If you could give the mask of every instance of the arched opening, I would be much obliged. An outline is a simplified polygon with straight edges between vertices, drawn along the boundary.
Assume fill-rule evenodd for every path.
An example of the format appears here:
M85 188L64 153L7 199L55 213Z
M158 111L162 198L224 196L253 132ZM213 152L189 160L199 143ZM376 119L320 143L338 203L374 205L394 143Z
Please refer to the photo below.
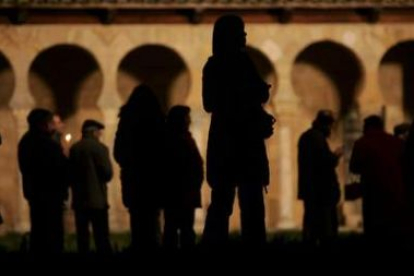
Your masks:
M97 104L102 89L103 81L103 76L99 66L93 55L86 50L78 46L65 44L53 46L40 52L31 65L29 73L29 86L37 107L41 107L49 109L60 115L66 124L66 132L71 133L75 139L80 139L80 129L81 125L85 119L90 118L100 120L102 116Z
M318 110L323 109L330 109L336 113L338 121L332 134L330 141L332 150L339 146L344 146L344 155L338 170L338 175L340 183L344 184L350 182L351 176L348 167L353 145L356 139L360 136L361 128L361 120L357 100L359 94L362 86L364 74L362 66L357 56L348 48L340 44L330 41L321 41L310 45L301 52L299 54L295 60L292 73L292 84L295 92L300 100L300 105L297 137L310 126ZM361 219L361 212L359 203L354 204L352 203L345 206L345 217L340 223L358 227Z
M250 57L254 64L260 75L267 83L271 85L269 92L270 92L270 98L272 98L276 94L278 82L277 75L277 73L272 63L268 57L262 52L258 49L250 46L247 46L247 53ZM268 105L272 105L271 101L269 101Z
M160 45L144 45L129 52L122 60L118 69L118 89L122 99L126 101L135 86L144 83L152 87L158 98L162 107L165 112L172 106L179 104L185 104L190 90L190 73L185 63L178 53L168 47Z
M4 226L0 230L3 232L16 230L19 218L18 212L19 208L18 204L20 195L19 192L18 169L17 164L17 144L18 136L16 119L9 105L15 89L15 77L13 69L8 59L0 51L0 133L2 137L2 144L0 147L0 211L5 221Z
M403 116L406 118L393 118L397 121L394 123L401 123L396 120L412 120L414 117L414 41L406 41L397 44L389 49L383 57L380 63L379 72L379 82L386 106L392 106L403 111Z
M334 42L328 41L324 41L312 44L303 50L297 57L294 63L292 75L292 83L295 91L302 101L303 105L314 115L319 109L331 109L339 114L341 118L356 105L356 99L361 88L363 76L363 70L360 62L355 54L349 49L344 46Z

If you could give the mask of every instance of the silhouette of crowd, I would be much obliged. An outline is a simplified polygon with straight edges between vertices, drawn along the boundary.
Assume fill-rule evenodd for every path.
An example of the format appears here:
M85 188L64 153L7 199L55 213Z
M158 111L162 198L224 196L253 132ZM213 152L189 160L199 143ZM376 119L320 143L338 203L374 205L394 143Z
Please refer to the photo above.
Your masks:
M208 209L201 241L202 248L223 248L229 244L229 218L233 211L234 200L237 194L240 209L242 242L244 247L263 248L266 244L265 209L264 198L270 175L265 142L273 133L275 119L263 108L269 98L269 85L262 79L246 51L246 35L242 19L235 15L224 15L216 21L213 32L212 55L205 64L202 77L202 98L205 111L211 113L206 162L206 180L211 189L211 202ZM163 246L169 249L190 249L196 247L196 235L194 229L195 209L201 207L201 189L204 178L204 162L190 131L191 111L188 106L180 105L171 107L168 113L164 114L153 89L144 83L134 89L125 104L120 108L113 152L113 156L120 169L122 200L130 214L131 252L153 250ZM36 108L31 111L27 118L29 128L18 145L18 158L22 179L24 196L30 206L30 252L58 253L63 251L64 230L63 223L64 206L70 192L75 216L78 252L90 253L90 225L92 229L96 251L103 254L112 253L108 216L108 184L114 176L108 147L100 141L105 126L101 122L91 119L85 120L81 128L82 137L67 150L62 145L62 123L59 116L46 109ZM364 119L363 136L355 142L349 166L351 172L360 176L359 195L363 200L363 226L367 240L373 244L380 242L390 243L397 237L400 244L411 242L414 204L414 125L403 124L395 128L393 136L385 132L383 119L375 114ZM333 245L338 235L338 204L341 198L341 190L336 171L343 152L342 146L332 151L328 142L336 120L331 110L319 110L310 128L301 135L298 144L298 198L304 202L303 241L310 246ZM164 219L161 223L161 211Z

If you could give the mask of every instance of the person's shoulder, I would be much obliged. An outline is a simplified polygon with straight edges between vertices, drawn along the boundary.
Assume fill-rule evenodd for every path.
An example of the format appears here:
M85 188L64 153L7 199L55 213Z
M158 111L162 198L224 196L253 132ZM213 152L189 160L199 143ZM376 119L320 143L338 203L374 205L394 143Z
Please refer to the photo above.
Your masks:
M78 140L80 141L76 141L75 143L71 145L70 150L71 152L76 151L80 148L82 144L82 140Z
M308 129L302 133L300 137L302 138L300 139L311 139L316 138L324 135L321 134L323 133L319 133L321 132L313 128L310 128Z

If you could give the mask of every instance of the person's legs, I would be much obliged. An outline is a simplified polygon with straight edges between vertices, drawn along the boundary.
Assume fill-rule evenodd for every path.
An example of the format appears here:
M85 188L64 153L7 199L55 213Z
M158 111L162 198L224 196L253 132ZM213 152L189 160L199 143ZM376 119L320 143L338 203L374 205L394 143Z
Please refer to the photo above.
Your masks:
M196 237L194 229L194 217L195 209L193 208L184 208L181 213L180 222L181 236L180 234L181 240L181 248L190 249L195 247L195 239Z
M245 245L250 246L264 246L266 243L265 214L265 211L263 195L263 187L260 185L249 183L244 183L239 186L238 193L239 202L241 214L242 238Z
M215 185L215 188L212 189L211 198L211 202L207 212L207 214L202 240L203 244L207 246L221 246L226 245L228 241L229 229L229 218L232 213L233 206L235 194L235 187L230 184L224 185Z
M163 242L163 246L167 248L172 249L178 248L178 222L177 211L174 207L166 208L164 210L164 225Z
M112 249L109 238L109 232L108 211L106 208L101 210L91 210L91 218L93 230L94 238L96 249L98 253L111 253Z
M76 226L77 242L78 252L83 253L88 253L90 249L89 246L89 235L90 235L88 227L89 223L89 212L86 210L75 210L75 220Z

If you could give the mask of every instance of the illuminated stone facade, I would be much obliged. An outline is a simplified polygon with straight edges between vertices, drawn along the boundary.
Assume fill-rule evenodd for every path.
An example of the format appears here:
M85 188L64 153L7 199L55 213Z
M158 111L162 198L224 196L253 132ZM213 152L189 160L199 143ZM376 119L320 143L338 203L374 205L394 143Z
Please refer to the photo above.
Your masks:
M192 131L203 156L205 156L209 123L209 115L202 109L201 92L201 71L211 52L212 23L165 23L161 21L145 24L89 24L73 22L54 24L49 23L17 25L6 23L0 25L0 131L3 136L3 144L0 148L0 207L6 223L0 227L2 233L9 231L27 231L29 226L27 202L23 199L16 155L18 140L27 129L26 116L33 107L46 107L58 112L65 119L66 131L79 140L81 123L86 117L101 120L106 124L104 142L112 148L117 122L118 110L136 84L145 81L155 86L164 110L175 104L188 104L192 109ZM266 199L267 224L269 230L301 227L302 205L296 198L297 182L296 146L299 135L309 127L316 111L320 108L331 108L336 111L339 121L331 141L333 147L344 144L348 154L354 140L360 135L361 119L372 112L385 116L387 129L391 131L395 124L410 120L414 114L412 100L414 89L414 30L411 22L381 22L374 24L365 22L301 23L256 22L248 19L247 27L249 51L262 74L272 86L271 98L266 108L278 118L275 134L267 142L271 171L271 183ZM110 184L110 226L112 231L124 231L129 229L128 213L121 203L119 170L114 161L116 175ZM357 227L360 216L359 203L343 203L347 227ZM209 189L206 182L203 188L203 208L197 213L196 228L201 231L209 198ZM338 170L342 186L347 180L346 157ZM231 225L234 230L239 227L239 212L236 207ZM73 229L72 218L68 209L67 225ZM336 3L341 1L303 1L296 2L329 2ZM136 1L121 1L129 4Z

